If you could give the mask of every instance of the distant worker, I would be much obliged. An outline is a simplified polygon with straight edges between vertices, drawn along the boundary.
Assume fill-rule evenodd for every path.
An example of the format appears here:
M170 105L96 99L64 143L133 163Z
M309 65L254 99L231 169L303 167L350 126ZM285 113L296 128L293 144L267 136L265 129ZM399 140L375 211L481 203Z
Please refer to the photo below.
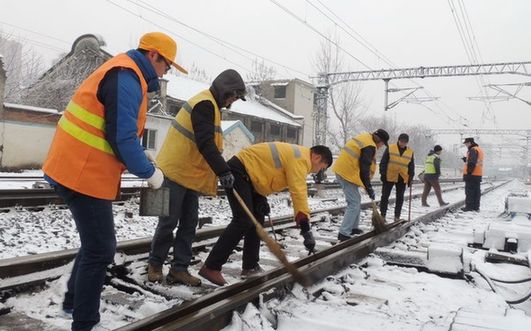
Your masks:
M382 194L380 202L380 210L383 217L385 218L387 212L389 199L390 194L394 185L396 185L396 197L394 213L394 220L399 221L403 204L405 188L411 186L415 168L414 161L414 151L408 147L409 137L407 134L403 133L399 135L397 143L389 145L382 157L379 167L382 183Z
M147 180L150 187L159 188L163 181L163 173L150 162L141 145L141 139L146 119L149 92L159 91L159 80L172 66L184 73L188 72L175 62L177 48L176 41L161 32L151 32L141 37L138 48L116 56L104 63L83 81L67 106L58 124L43 170L45 178L68 206L73 215L80 238L81 245L74 263L63 305L65 312L73 311L72 330L89 330L100 321L99 306L107 266L113 262L116 244L112 206L112 202L120 193L121 174L127 169L130 173Z
M152 241L148 264L148 280L152 282L162 282L163 276L162 267L167 257L170 247L173 247L173 258L166 280L167 284L181 283L190 286L200 286L201 280L188 272L188 267L192 258L192 243L195 236L198 219L198 198L200 193L214 197L217 193L217 178L226 190L232 188L234 181L234 175L222 156L223 142L221 127L221 108L228 108L239 99L245 101L245 84L239 73L232 69L228 69L219 74L214 80L210 88L199 93L187 101L178 112L169 129L162 147L157 157L157 164L165 174L164 186L170 188L170 216L160 217ZM173 234L177 226L177 232Z
M347 205L342 224L339 230L338 241L344 241L351 238L351 235L355 235L363 233L359 228L360 215L361 209L361 196L359 190L359 186L365 189L371 200L375 200L375 194L370 181L376 170L376 161L375 157L377 148L387 145L389 139L389 135L384 129L379 129L372 133L362 133L347 142L341 151L338 158L335 163L332 170L336 173L336 177L344 192Z
M318 145L311 148L280 142L270 142L253 145L244 149L228 161L231 170L235 177L234 188L259 222L263 223L265 216L269 215L270 209L267 199L267 195L281 191L288 188L293 202L294 219L301 231L303 243L307 250L313 251L316 242L310 229L310 210L308 204L306 177L311 173L316 173L329 167L333 161L331 152L328 147ZM232 190L227 190L227 196L233 215L233 219L219 238L199 272L201 276L213 283L221 286L227 283L221 273L222 267L226 262L241 239L244 239L241 277L246 278L263 272L259 264L260 239L257 234L254 224L234 196Z
M435 145L433 150L430 151L425 161L424 180L424 189L422 195L422 206L429 207L427 202L427 198L430 192L432 187L433 187L440 206L448 205L448 203L443 200L439 180L441 173L441 162L440 155L443 149L440 145Z
M466 157L462 157L465 163L463 173L463 178L465 182L465 207L461 209L464 211L480 211L481 188L480 186L482 181L484 153L482 149L475 143L474 138L469 137L464 140L464 144L468 149Z

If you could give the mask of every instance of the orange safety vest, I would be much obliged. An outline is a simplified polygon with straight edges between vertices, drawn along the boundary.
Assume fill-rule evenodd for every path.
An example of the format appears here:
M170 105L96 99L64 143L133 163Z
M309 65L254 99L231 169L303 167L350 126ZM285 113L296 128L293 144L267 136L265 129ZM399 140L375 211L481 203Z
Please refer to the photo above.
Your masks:
M105 137L105 107L97 98L98 87L107 72L116 67L131 68L140 79L143 100L140 105L137 122L137 136L141 138L145 124L147 109L147 85L140 70L134 60L125 54L120 54L106 62L94 71L80 86L67 106L57 125L56 132L47 157L43 166L44 173L58 183L70 189L83 194L101 199L112 200L118 196L120 187L121 175L126 168L123 163L119 161Z
M482 176L483 174L483 167L484 153L482 149L478 146L475 146L471 149L476 149L478 156L476 165L471 175L476 176ZM469 158L469 152L467 152L467 154L466 161L464 167L463 172L466 176L467 172L467 166Z
M361 149L372 145L376 150L377 148L371 133L363 133L348 141L340 153L337 160L334 163L332 170L346 180L360 187L365 187L360 178L360 172L359 159L361 155ZM376 170L376 160L374 154L370 168L370 177L372 178Z
M195 136L191 118L192 111L198 111L193 108L201 101L208 100L214 105L214 120L215 131L214 140L219 151L223 152L223 136L221 126L221 113L213 95L209 90L204 90L196 95L186 102L178 112L169 129L162 147L157 157L156 162L167 178L189 189L213 196L217 195L217 176L199 151L195 141Z
M409 179L408 166L413 156L413 150L410 148L408 146L401 156L397 144L393 144L389 146L389 161L387 167L386 179L390 182L398 182L398 176L402 177L403 181L407 183Z

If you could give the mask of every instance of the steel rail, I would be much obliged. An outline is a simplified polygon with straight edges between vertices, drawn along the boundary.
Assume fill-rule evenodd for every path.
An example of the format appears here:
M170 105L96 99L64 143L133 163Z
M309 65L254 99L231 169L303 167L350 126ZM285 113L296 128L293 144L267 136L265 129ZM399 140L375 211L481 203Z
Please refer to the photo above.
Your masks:
M221 288L192 301L166 310L117 329L117 331L172 330L219 330L230 323L233 311L244 307L248 303L257 300L262 293L267 292L268 298L284 296L294 286L294 280L286 271L284 267L279 267L256 277ZM314 255L298 260L293 263L303 275L307 277L314 283L354 263L358 262L379 247L388 245L404 235L413 224L420 222L425 223L441 217L449 211L454 210L464 205L464 200L460 201L438 209L415 219L411 222L404 221L392 223L387 232L378 234L374 231L355 237L319 252ZM508 181L486 189L481 194L485 194L509 182Z

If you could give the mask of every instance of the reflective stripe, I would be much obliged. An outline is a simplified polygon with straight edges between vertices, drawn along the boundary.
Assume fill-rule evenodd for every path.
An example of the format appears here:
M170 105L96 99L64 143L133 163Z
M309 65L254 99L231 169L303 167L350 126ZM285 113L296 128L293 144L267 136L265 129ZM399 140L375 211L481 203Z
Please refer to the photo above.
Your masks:
M68 120L65 116L62 116L58 124L63 130L74 138L92 147L109 154L114 155L111 147L107 141L103 138L97 136L84 130Z
M295 158L299 158L301 157L301 153L299 148L298 147L298 146L292 144L291 146L292 146L294 153Z
M395 153L389 152L389 155L392 156L399 158L401 158L405 160L403 161L408 161L408 163L411 159L411 157L406 156L398 154L399 153Z
M192 108L188 102L185 102L181 108L185 110L190 114L191 114L192 110ZM215 132L219 133L223 133L222 130L223 129L219 126L215 126Z
M351 139L357 144L360 149L364 148L363 147L363 143L359 140L355 138Z
M275 166L276 169L281 168L281 163L278 150L275 144L276 143L268 143L269 146L271 150L273 159Z
M355 151L346 146L344 146L343 150L353 157L357 159L359 159L360 155Z
M187 112L191 114L192 110L192 108L188 102L187 102L183 104L182 108L186 110Z
M395 164L400 167L404 168L408 168L408 165L407 164L405 165L401 163L396 161L391 160L390 159L389 164Z
M71 100L67 106L67 111L77 118L86 123L99 130L104 131L105 127L105 120L101 117L90 112L78 105Z
M184 136L194 142L195 142L195 138L193 133L189 131L180 124L174 119L172 122L172 126L179 132Z

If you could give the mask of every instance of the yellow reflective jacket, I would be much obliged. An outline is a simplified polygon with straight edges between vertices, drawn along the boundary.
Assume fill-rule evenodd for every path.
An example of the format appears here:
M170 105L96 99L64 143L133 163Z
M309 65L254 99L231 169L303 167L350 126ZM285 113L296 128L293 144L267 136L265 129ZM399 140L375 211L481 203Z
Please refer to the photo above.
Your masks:
M346 180L358 186L365 188L365 186L362 182L360 176L360 169L359 160L361 153L361 149L370 146L374 146L375 150L377 148L371 133L362 133L347 142L343 149L341 151L338 158L334 163L332 170ZM374 155L370 169L370 177L372 178L376 170L376 161Z
M178 112L169 129L162 147L156 159L157 166L160 167L166 177L175 182L189 189L213 196L217 195L217 177L197 148L191 118L191 114L197 104L202 101L206 100L211 101L214 107L215 143L220 153L223 148L223 139L221 127L221 114L214 97L209 90L204 90L187 101Z
M389 152L389 159L387 167L386 179L390 182L398 182L398 176L402 177L404 183L408 183L409 177L408 166L413 156L413 150L410 148L408 146L401 156L397 144L393 144L389 146L388 154Z
M306 178L311 170L311 166L310 149L302 146L280 142L263 143L256 144L242 150L236 156L243 164L250 178L254 188L261 195L266 196L272 193L281 191L288 188L293 202L294 216L300 211L309 216L310 212L307 199L307 189Z

